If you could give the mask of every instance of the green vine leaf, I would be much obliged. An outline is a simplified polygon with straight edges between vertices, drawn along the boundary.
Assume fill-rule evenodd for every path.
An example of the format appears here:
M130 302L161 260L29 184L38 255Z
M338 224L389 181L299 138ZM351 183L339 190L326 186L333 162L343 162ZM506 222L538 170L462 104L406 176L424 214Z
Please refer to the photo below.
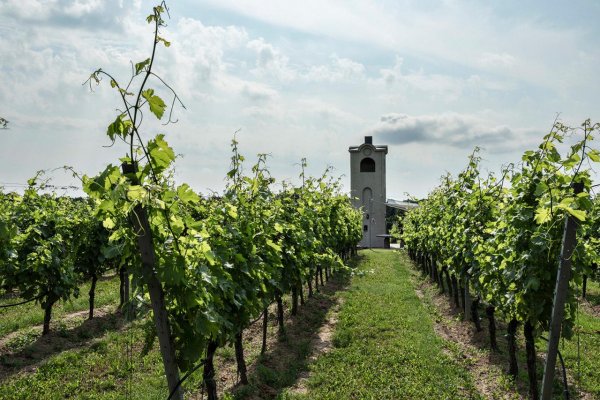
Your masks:
M177 189L177 196L182 202L189 203L196 203L200 201L200 199L198 195L192 190L188 184L181 184Z
M145 60L135 64L135 73L136 75L140 73L146 66L150 64L150 58L148 58Z
M600 151L597 149L593 149L587 153L587 156L594 162L600 162Z
M118 137L125 138L130 133L132 126L132 122L128 119L124 119L125 114L121 114L116 117L115 121L108 126L107 130L107 134L111 140L115 141L115 136L120 136Z
M151 112L160 120L162 117L166 108L166 104L164 102L158 95L154 95L154 89L146 89L142 93L143 98L147 100Z
M566 211L571 215L576 218L580 221L585 221L586 219L586 211L574 209L570 207L560 207L558 208L562 208Z
M147 194L147 192L142 186L138 185L133 185L128 188L127 193L127 197L130 201L134 202L143 200Z
M116 224L115 223L113 219L109 217L110 218L106 218L102 223L105 228L110 230L114 228Z
M535 218L536 223L540 224L540 225L545 223L549 221L551 217L550 209L543 207L545 208L540 208L536 211Z
M562 163L565 168L570 169L577 165L580 162L581 158L578 153L573 153L569 158Z
M158 36L157 39L158 42L162 42L166 48L170 47L171 43L163 38L163 37Z
M148 150L151 162L157 173L164 172L162 171L166 170L175 159L175 154L173 150L164 139L164 135L160 134L156 136L156 138L148 143Z

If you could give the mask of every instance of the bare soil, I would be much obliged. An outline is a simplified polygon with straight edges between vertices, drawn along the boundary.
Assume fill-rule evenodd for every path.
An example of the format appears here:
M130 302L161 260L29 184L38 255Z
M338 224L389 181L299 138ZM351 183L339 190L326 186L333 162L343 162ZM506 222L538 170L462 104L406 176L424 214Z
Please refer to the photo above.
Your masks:
M600 318L600 304L594 304L591 302L587 300L581 300L581 305L585 310L587 312L595 317Z
M342 302L341 298L337 297L335 302L332 308L329 312L325 321L317 333L316 337L311 341L311 353L308 358L309 362L314 362L319 356L328 352L333 348L332 340L336 325L338 321L338 315ZM306 394L308 391L307 382L310 377L309 371L303 371L299 376L297 381L289 390L290 393Z

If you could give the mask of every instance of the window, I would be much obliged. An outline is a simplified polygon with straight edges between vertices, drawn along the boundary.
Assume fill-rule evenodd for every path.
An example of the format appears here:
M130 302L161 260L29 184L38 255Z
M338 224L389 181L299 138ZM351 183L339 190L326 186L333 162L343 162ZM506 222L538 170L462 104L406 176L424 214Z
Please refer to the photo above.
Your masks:
M360 172L375 172L375 161L371 158L367 157L362 160L360 164Z

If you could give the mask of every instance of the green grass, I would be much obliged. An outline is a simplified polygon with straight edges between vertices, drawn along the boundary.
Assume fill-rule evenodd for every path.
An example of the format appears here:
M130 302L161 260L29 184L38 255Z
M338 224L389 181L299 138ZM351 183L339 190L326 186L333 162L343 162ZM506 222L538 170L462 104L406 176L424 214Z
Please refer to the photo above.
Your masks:
M457 344L443 341L434 333L432 320L440 318L426 289L422 300L415 295L418 273L410 269L407 258L390 251L363 251L351 278L346 275L338 275L301 307L299 315L286 321L287 335L278 341L276 322L271 318L269 325L270 344L266 355L260 355L260 322L249 331L245 343L250 385L227 390L235 383L235 356L232 346L219 349L216 362L219 389L225 399L481 399L468 370L468 361ZM147 355L142 355L144 332L143 321L126 322L120 314L111 312L92 321L85 321L87 315L65 319L66 314L87 309L87 284L80 298L57 308L51 335L41 338L39 326L43 316L39 306L29 304L0 312L0 337L17 330L4 345L4 353L0 355L0 399L126 399L166 399L167 393L157 342ZM600 335L588 333L600 331L600 321L581 307L578 323L583 331L580 335L580 370L577 366L577 338L562 342L561 349L572 377L581 371L579 386L600 399ZM342 302L332 340L334 348L311 362L312 344L339 297ZM98 282L97 306L116 304L118 300L118 278ZM188 396L200 399L202 370L194 373L184 385ZM311 371L307 385L308 393L302 394L291 389L307 369ZM507 377L506 383L498 385L498 390L518 396ZM590 286L591 299L599 299L600 287L592 282ZM523 367L519 382L526 379ZM520 349L521 367L525 365ZM289 298L284 301L289 308Z
M12 332L18 332L4 344L4 353L0 354L0 400L37 399L62 399L66 398L89 399L165 399L168 395L162 369L162 363L156 342L147 355L141 355L144 341L144 322L140 320L127 324L122 315L114 312L119 300L119 277L111 277L97 281L95 307L112 306L109 313L88 322L87 314L74 318L64 319L71 313L88 310L88 300L89 282L80 287L80 297L69 302L58 303L53 309L51 334L47 337L41 337L41 329L37 326L43 323L43 309L32 303L0 310L0 338ZM183 386L196 393L200 385L201 373L193 376ZM17 303L21 298L1 299L0 304Z
M24 370L5 379L0 385L0 399L32 399L63 399L67 398L90 399L125 399L128 393L134 394L129 398L142 399L163 399L167 397L164 379L161 374L162 366L159 352L155 349L143 357L139 356L144 334L140 323L135 323L123 331L109 331L98 340L82 343L81 347L63 351L49 357L47 361L35 366L34 372ZM132 348L131 357L127 356Z
M63 312L55 318L51 335L43 338L35 322L14 321L22 328L5 344L4 353L0 353L0 399L60 399L67 398L90 399L164 399L168 396L157 342L147 355L142 355L144 336L143 322L138 320L128 325L121 314L112 312L91 321L86 321L87 315L70 319L66 325ZM310 352L310 340L324 320L328 307L334 303L335 290L322 288L301 308L299 317L288 321L286 337L272 342L265 356L260 356L260 335L256 332L248 332L254 336L245 340L246 360L249 366L256 364L249 371L250 385L238 388L233 393L223 393L223 398L275 398L277 392L295 382L299 373L307 368L306 360ZM218 349L215 362L217 370L217 383L221 392L235 380L235 354L231 346ZM183 384L188 396L200 398L202 373L201 368ZM276 338L277 327L272 306L269 327L270 336ZM29 319L34 305L19 306L25 310L24 315ZM88 305L84 301L80 308L85 310ZM260 321L253 329L260 331ZM21 318L17 313L12 313L13 318ZM114 290L118 290L118 278L116 284ZM116 304L119 295L112 300ZM289 306L289 298L283 302Z
M0 309L0 338L18 330L43 324L44 312L38 304L32 303L28 303L18 306ZM67 302L59 302L53 307L52 314L52 320L56 321L68 314L88 309L89 307L89 299L88 295L90 284L89 282L84 284L80 287L80 293L79 297ZM95 307L101 307L110 304L118 304L119 298L119 281L118 277L112 277L99 280L96 288L95 303ZM0 305L16 303L23 301L20 297L0 299Z
M580 328L579 338L576 333L571 339L561 339L559 349L564 357L567 370L569 388L571 399L578 399L585 395L581 391L588 393L594 398L600 398L600 318L591 314L591 306L597 306L600 298L600 287L598 283L588 282L588 301L580 301L580 307L578 317L575 323ZM518 345L517 356L519 367L519 373L515 383L503 372L497 374L497 387L492 395L496 398L504 398L508 393L512 392L516 398L526 397L528 392L528 376L526 368L526 355L524 347L523 328L522 323L517 330L517 341ZM508 353L505 335L506 331L506 321L502 321L500 315L496 315L498 327L497 338L501 353L492 353L490 349L489 338L487 334L487 319L484 313L480 311L484 334L474 335L472 342L483 356L491 362L489 368L502 371L508 368ZM436 315L445 325L461 324L472 325L471 323L462 319L462 313L456 311L455 320L451 322L448 317L441 315L434 304L430 300L434 297L439 296L438 288L415 268L413 274L426 295L424 299L432 315ZM537 366L538 385L541 387L545 359L544 355L547 350L547 342L540 338L536 343L538 353ZM563 399L563 381L562 372L555 374L553 399ZM548 337L548 332L544 332L541 336ZM445 295L446 301L451 302ZM451 350L454 343L450 343Z
M591 314L588 306L597 306L600 298L600 287L598 283L588 281L588 300L582 303L587 303L588 307L584 307L580 306L577 318L575 322L576 326L576 332L570 340L562 340L559 348L565 360L566 367L570 374L575 378L576 382L580 388L592 394L593 398L600 398L600 318ZM539 345L541 350L546 351L548 345L544 342Z
M586 299L589 303L589 304L593 306L597 306L600 305L600 283L590 280L588 280L587 287L587 294Z
M401 262L398 254L390 251L362 251L363 259L358 268L364 272L353 277L350 289L342 295L343 303L334 337L335 349L319 358L311 367L312 374L309 380L309 391L306 395L286 394L282 398L315 399L456 399L481 398L475 388L468 372L444 352L444 342L435 335L430 316L415 293L409 278L408 266Z

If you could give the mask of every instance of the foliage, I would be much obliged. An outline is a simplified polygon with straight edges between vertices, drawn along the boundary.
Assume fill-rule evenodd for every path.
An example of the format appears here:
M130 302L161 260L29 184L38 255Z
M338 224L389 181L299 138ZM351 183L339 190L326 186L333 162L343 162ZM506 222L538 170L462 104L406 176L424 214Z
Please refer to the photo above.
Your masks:
M78 296L78 284L74 266L75 256L78 243L76 239L80 220L72 204L68 199L57 197L52 194L42 194L37 191L35 178L32 178L23 196L7 195L14 201L13 208L5 221L11 233L10 250L0 266L0 273L3 289L8 291L17 290L25 300L35 300L41 304L42 308L49 308L58 300L67 300L73 295Z
M15 193L0 193L0 235L2 239L0 247L0 289L6 292L17 292L22 301L37 301L49 314L53 305L60 300L66 301L79 295L78 285L82 280L90 278L90 274L101 275L105 270L103 258L99 253L107 239L103 229L93 217L90 201L46 193L46 182L40 180L41 172L29 181L29 186L22 196Z
M526 151L519 165L506 168L500 181L491 176L481 177L478 168L477 150L470 158L467 168L456 178L444 177L442 184L420 203L420 207L408 213L404 223L402 238L412 250L432 255L448 268L451 273L462 279L467 279L475 293L510 318L531 322L539 333L548 327L550 317L565 218L570 214L580 222L578 236L585 238L595 220L587 216L596 212L590 195L591 181L587 167L588 163L600 161L598 150L591 148L590 143L600 126L589 121L583 123L580 129L572 129L557 122L536 151ZM573 259L572 286L581 281L582 273L589 270L590 259L596 259L596 243L589 232L586 240L579 240ZM568 312L563 325L568 336L572 329L575 300L572 290L566 307ZM582 193L575 193L573 187L578 184L582 186ZM572 142L570 147L562 143L567 139Z
M148 298L148 277L139 261L144 251L139 243L140 236L149 234L152 246L150 257L156 261L151 274L158 280L170 326L170 340L175 346L177 362L180 369L189 371L201 357L208 341L229 342L255 318L277 293L282 293L311 271L317 263L341 264L336 252L355 245L360 237L359 216L351 207L348 199L340 195L338 186L329 182L326 174L319 180L308 179L303 189L289 188L278 194L270 189L274 182L265 166L266 156L260 155L249 176L243 174L242 166L244 159L239 153L234 139L231 171L227 174L228 184L223 196L206 199L202 197L187 184L176 185L172 178L176 155L161 133L148 138L141 124L144 114L149 111L159 120L173 112L150 85L156 82L164 84L173 96L173 104L180 99L153 71L157 45L161 43L168 47L170 43L159 35L166 9L162 2L147 19L155 28L152 56L135 64L135 70L129 82L123 85L114 77L100 68L90 76L90 83L99 83L106 77L121 101L123 109L108 126L106 134L112 142L120 140L126 143L128 152L121 159L121 167L110 165L96 177L83 177L84 190L96 203L96 216L109 231L109 252L132 266L130 273L138 283L139 297ZM143 226L144 219L148 221L149 232L135 230L136 225ZM289 265L284 266L284 261L296 261ZM289 241L303 237L299 243Z

